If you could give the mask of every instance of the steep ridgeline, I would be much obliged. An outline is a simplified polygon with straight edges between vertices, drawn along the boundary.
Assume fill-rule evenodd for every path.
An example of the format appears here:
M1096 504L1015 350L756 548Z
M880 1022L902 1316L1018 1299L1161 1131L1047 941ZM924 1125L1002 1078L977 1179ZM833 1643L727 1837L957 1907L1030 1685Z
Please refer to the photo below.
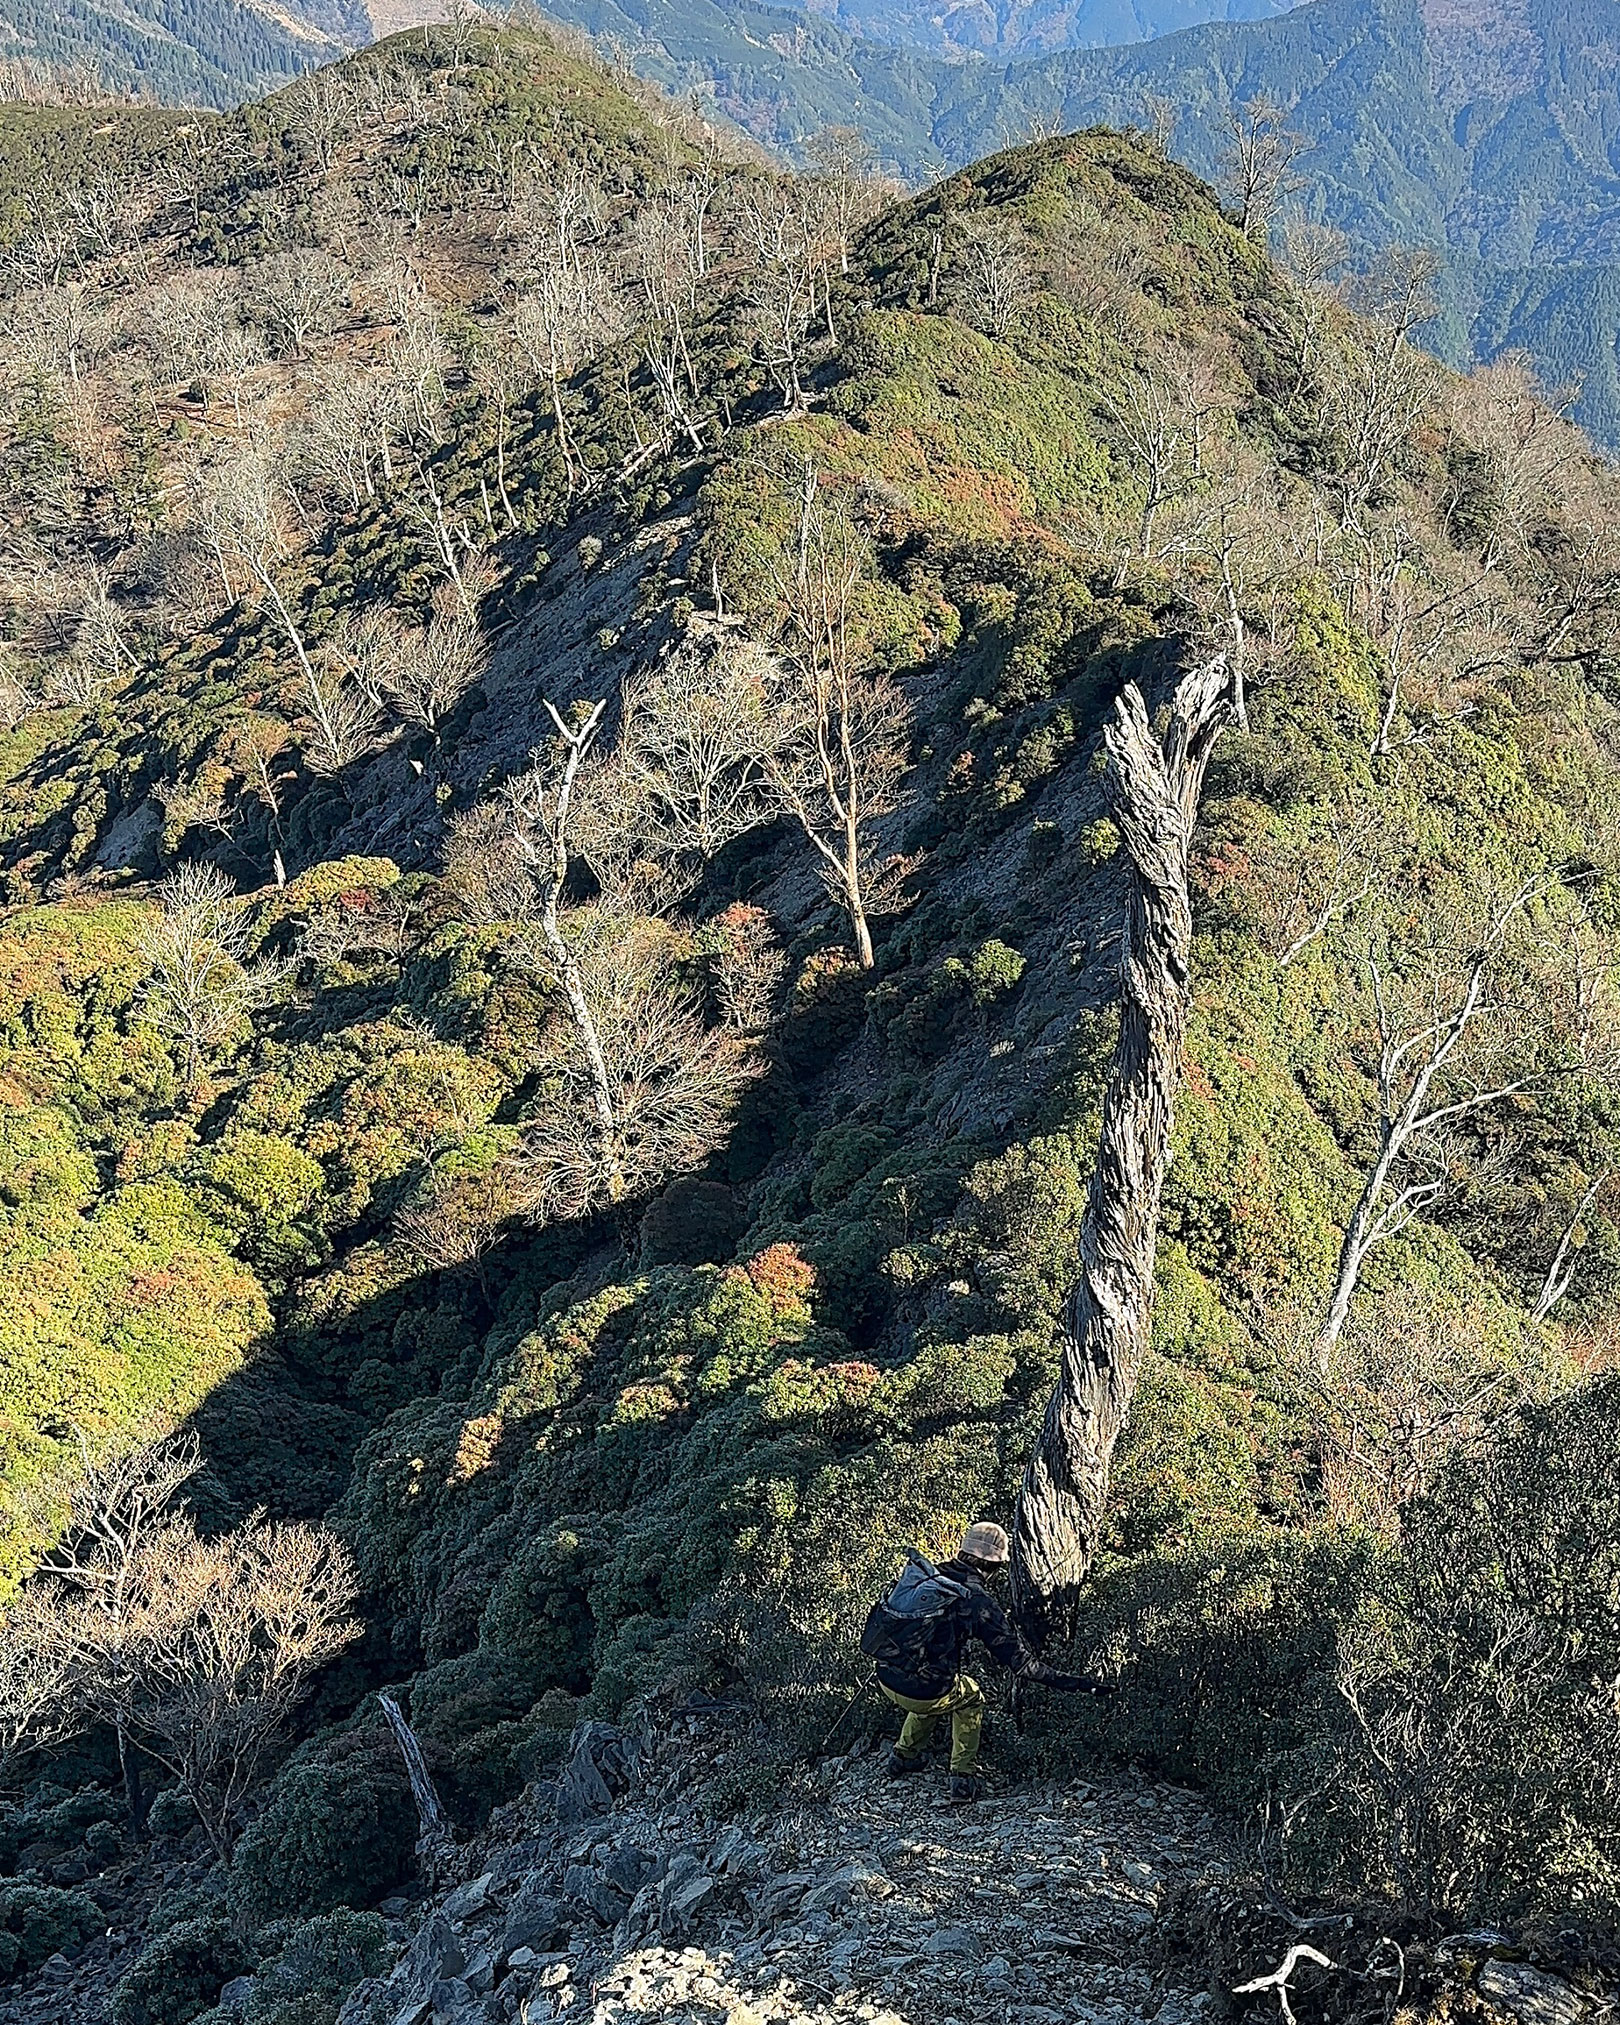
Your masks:
M1072 1952L1108 2003L1146 2001L1131 1881L1155 1848L1078 1819L1077 1767L1122 1758L1265 1827L1266 1891L1365 1908L1313 2016L1381 2005L1390 1950L1493 1927L1595 1988L1614 1908L1615 1472L1615 666L1620 540L1614 477L1513 366L1459 380L1411 344L1412 273L1396 263L1350 308L1287 279L1156 144L1099 130L1008 151L897 205L845 163L797 183L542 33L460 28L398 39L227 119L41 115L7 165L6 660L0 675L0 1475L10 1616L0 1631L0 1966L19 2014L189 2025L223 1990L250 2025L371 2017L545 2017L599 1974L607 2017L762 1996L774 1959L918 2022L1050 1997ZM882 1731L854 1634L907 1543L941 1554L973 1516L1007 1516L1046 1399L1113 1038L1122 886L1098 733L1125 681L1157 703L1188 660L1220 650L1233 685L1198 829L1194 1017L1160 1233L1155 1327L1078 1642L1118 1697L1038 1703L993 1737L995 1778L1050 1797L991 1819L1007 1864L1113 1880L984 1951L971 1900L924 1879L970 1854L967 1830L930 1840L927 1802L791 1774ZM1176 1912L1175 2014L1277 1960L1225 1886ZM857 1828L954 1945L833 1930L825 1859ZM670 1796L600 1835L552 1826L554 1768L571 1747L625 1770L646 1725ZM377 1689L412 1722L449 1825L419 1820ZM497 1876L434 1924L429 1882L484 1849ZM112 1585L89 1523L113 1507L134 1549ZM701 1961L675 1956L688 1888L713 1902ZM176 1426L182 1439L117 1481L109 1465ZM508 1931L521 1877L553 1911Z
M1549 386L1572 384L1583 424L1612 448L1620 439L1620 106L1612 82L1620 51L1613 13L1601 0L1521 0L1521 4L1460 8L1433 0L1317 0L1274 21L1213 25L1134 49L1058 56L1018 68L980 97L954 106L933 135L950 160L966 159L1033 120L1055 120L1067 129L1096 121L1141 122L1144 105L1159 100L1174 108L1173 151L1201 173L1212 174L1230 146L1227 120L1233 108L1262 92L1288 108L1290 124L1310 143L1297 165L1302 209L1347 233L1356 245L1431 246L1445 255L1444 318L1424 339L1454 360L1530 350Z

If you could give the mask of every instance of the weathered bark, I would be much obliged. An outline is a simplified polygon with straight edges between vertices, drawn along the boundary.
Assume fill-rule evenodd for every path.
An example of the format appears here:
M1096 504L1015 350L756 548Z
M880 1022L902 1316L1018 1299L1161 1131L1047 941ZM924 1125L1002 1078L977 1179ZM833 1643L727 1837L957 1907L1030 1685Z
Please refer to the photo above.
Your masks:
M377 1698L404 1761L420 1821L416 1852L423 1876L432 1881L444 1870L455 1839L438 1797L417 1738L396 1702L389 1695L380 1693Z
M1019 1496L1013 1535L1014 1597L1021 1630L1037 1650L1071 1628L1079 1592L1096 1554L1105 1513L1112 1455L1130 1405L1148 1338L1159 1204L1169 1159L1172 1116L1191 992L1188 860L1199 795L1212 748L1228 712L1230 689L1225 658L1220 656L1180 680L1162 745L1154 736L1140 690L1127 684L1106 733L1112 807L1131 872L1124 927L1119 1040L1103 1104L1099 1146L1081 1226L1079 1273L1064 1306L1060 1373Z

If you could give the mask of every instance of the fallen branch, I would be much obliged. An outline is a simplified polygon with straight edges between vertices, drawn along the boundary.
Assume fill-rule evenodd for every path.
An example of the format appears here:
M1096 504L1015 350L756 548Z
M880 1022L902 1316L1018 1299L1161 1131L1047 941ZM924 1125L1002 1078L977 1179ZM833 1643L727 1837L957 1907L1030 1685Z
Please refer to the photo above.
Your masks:
M1298 2025L1288 1999L1288 1982L1301 1961L1306 1960L1331 1971L1338 1966L1326 1956L1308 1944L1296 1943L1290 1948L1281 1965L1270 1973L1234 1987L1233 1994L1256 1994L1268 1989L1274 1989L1278 1996L1282 2015L1289 2025Z

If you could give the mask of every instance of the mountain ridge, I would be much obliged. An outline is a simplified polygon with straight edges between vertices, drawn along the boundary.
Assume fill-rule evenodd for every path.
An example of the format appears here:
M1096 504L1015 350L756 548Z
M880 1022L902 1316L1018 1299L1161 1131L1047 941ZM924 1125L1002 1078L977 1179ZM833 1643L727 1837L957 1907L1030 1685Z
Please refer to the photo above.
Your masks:
M1403 2007L1413 2025L1480 2014L1501 1990L1606 2005L1620 1905L1620 1623L1620 810L1620 479L1512 361L1460 377L1413 345L1407 299L1291 274L1154 134L1096 129L1020 143L900 199L845 149L797 177L571 36L462 22L388 42L230 115L34 106L2 123L0 801L0 2019L18 2025L547 2025L561 2015L942 2025L973 2015L1271 2019L1299 1920L1333 1921L1332 1957L1289 1987L1300 2025ZM974 1518L1018 1526L1020 1483L1073 1369L1099 1196L1137 1214L1137 1342L1107 1363L1128 1404L1061 1666L1119 1692L990 1692L989 1804L880 1765L899 1716L870 1686L859 1635L909 1547L945 1560ZM1145 1131L1173 1152L1152 1230L1118 1168L1145 895L1174 916L1177 1060L1155 1043ZM1196 687L1221 721L1203 791L1157 824L1118 740L1176 767L1157 707Z

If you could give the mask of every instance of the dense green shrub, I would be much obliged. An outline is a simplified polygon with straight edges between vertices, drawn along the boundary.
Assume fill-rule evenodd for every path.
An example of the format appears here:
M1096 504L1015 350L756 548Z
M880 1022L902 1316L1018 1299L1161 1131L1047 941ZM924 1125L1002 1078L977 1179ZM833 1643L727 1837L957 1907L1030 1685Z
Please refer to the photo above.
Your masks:
M1149 1763L1171 1779L1212 1789L1247 1817L1257 1803L1279 1757L1312 1737L1332 1696L1332 1671L1341 1631L1359 1610L1374 1578L1379 1552L1367 1542L1339 1534L1260 1533L1243 1528L1221 1541L1180 1553L1164 1551L1119 1565L1098 1579L1084 1605L1077 1645L1116 1679L1121 1692L1101 1703L1075 1697L1048 1705L1046 1751L1068 1757L1094 1748Z
M157 1794L150 1807L147 1824L155 1836L178 1839L198 1826L198 1817L191 1799L178 1787L167 1787Z
M243 1834L234 1853L228 1892L232 1914L250 1927L343 1906L364 1907L380 1898L409 1873L417 1825L408 1782L393 1746L379 1724L374 1728L344 1732L297 1757L270 1784L263 1808Z
M83 1893L42 1885L14 1882L0 1885L0 1978L29 1974L54 1953L81 1944L103 1929L107 1920L97 1905Z
M698 1264L729 1258L744 1225L736 1192L721 1182L699 1177L682 1177L671 1184L646 1212L641 1222L642 1253L648 1264Z
M224 1983L252 1968L254 1962L227 1918L218 1915L183 1922L156 1936L115 1989L111 2009L111 2025L188 2025L213 2005Z
M331 2025L347 1993L357 1982L382 1972L390 1958L384 1922L375 1914L340 1909L297 1924L280 1943L277 1952L255 1970L252 1994L244 2011L237 2013L243 2025Z
M71 1845L98 1826L105 1826L119 1819L123 1812L121 1799L105 1787L92 1786L71 1794L47 1785L31 1794L25 1805L0 1807L0 1865L13 1866L24 1846L35 1841Z

